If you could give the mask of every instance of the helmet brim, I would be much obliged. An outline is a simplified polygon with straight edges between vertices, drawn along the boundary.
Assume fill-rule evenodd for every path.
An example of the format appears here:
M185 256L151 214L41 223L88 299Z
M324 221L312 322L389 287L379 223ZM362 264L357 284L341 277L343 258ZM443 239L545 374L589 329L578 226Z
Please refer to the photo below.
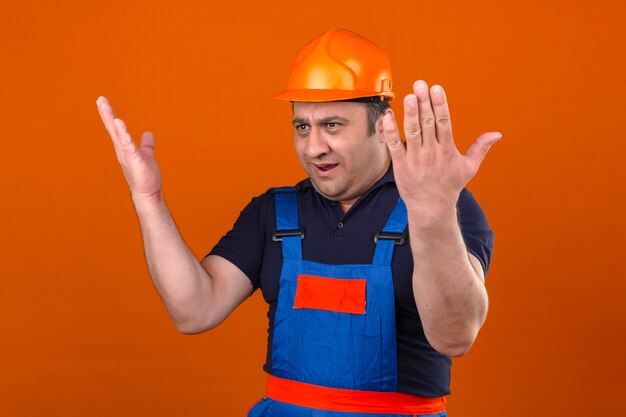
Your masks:
M395 97L393 92L381 92L345 90L321 89L304 89L302 90L285 90L275 95L274 98L281 100L296 102L320 102L339 101L367 97L375 97L373 96L387 97L390 101Z

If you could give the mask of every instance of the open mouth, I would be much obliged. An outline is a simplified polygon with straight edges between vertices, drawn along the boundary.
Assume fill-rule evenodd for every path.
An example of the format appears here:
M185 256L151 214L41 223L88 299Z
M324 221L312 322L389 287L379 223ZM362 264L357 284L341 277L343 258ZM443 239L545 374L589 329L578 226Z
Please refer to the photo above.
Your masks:
M338 166L338 164L315 164L316 168L320 170L321 171L325 172L329 171Z

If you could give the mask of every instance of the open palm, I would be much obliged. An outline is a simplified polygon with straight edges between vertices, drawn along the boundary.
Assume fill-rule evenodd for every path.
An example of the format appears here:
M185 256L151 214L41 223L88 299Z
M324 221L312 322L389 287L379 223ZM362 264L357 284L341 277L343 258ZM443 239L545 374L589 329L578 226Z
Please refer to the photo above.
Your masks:
M143 132L141 139L140 146L137 147L127 130L125 123L120 119L116 117L108 100L102 96L97 99L98 110L105 126L112 140L118 160L122 168L130 189L133 198L148 198L161 196L161 178L159 166L154 158L154 135L150 132Z

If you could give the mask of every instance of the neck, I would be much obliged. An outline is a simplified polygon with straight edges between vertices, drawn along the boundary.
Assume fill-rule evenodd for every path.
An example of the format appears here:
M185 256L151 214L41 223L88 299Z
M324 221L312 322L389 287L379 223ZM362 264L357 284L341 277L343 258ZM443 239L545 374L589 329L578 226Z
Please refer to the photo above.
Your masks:
M339 206L344 213L348 213L347 212L354 204L356 200L357 199L346 202L339 202Z
M355 197L347 200L338 200L339 205L343 212L347 213L360 197L365 193L377 182L384 176L389 168L391 160L388 160L384 168L367 189L365 189L362 193Z

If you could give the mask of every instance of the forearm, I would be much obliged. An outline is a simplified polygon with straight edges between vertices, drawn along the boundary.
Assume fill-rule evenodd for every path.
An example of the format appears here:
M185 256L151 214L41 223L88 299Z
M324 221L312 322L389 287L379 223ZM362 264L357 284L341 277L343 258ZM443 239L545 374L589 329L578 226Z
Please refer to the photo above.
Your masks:
M148 131L142 134L140 147L136 146L129 133L124 122L115 116L108 100L104 97L99 97L97 103L99 112L112 140L117 157L129 186L141 226L147 264L154 283L177 327L184 333L195 333L206 330L220 323L252 290L251 285L244 275L233 265L224 260L214 259L200 264L185 244L170 214L161 193L161 179L160 170L154 156L154 135Z
M208 314L211 303L210 298L213 294L212 281L183 240L178 230L162 196L151 198L133 196L133 200L140 222L147 265L154 284L164 302L169 313L178 328L184 332L189 328L204 327L209 323L199 323L210 319Z
M413 286L416 303L427 339L435 349L442 353L452 356L460 356L469 349L485 319L487 308L487 294L481 274L475 270L469 259L468 253L462 237L457 217L456 207L454 205L443 208L424 210L409 210L409 228L411 248L414 261Z

